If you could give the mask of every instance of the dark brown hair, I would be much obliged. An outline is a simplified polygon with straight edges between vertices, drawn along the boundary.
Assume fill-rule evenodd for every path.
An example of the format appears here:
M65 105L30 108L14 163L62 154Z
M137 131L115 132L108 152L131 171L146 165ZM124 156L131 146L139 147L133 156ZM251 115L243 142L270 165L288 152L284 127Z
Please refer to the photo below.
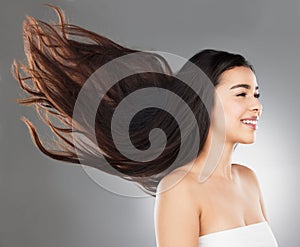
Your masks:
M178 166L171 167L181 147L181 131L177 122L168 112L157 108L146 108L135 115L129 127L129 136L135 147L141 150L146 150L150 147L149 134L152 129L157 128L164 130L167 141L163 152L154 160L142 162L129 159L118 151L114 143L111 132L111 119L119 103L128 95L138 89L150 87L164 88L173 92L183 99L191 109L197 121L197 126L187 126L187 133L190 143L184 146L193 145L195 136L195 130L199 131L200 143L196 153L199 154L205 142L210 124L209 115L211 108L204 105L202 99L192 89L175 78L168 64L162 56L151 52L143 52L127 48L118 44L107 38L78 26L66 23L64 13L59 8L50 5L56 12L59 18L59 23L48 23L28 16L23 25L24 43L24 49L27 59L27 65L14 62L14 69L13 73L20 86L30 97L17 99L18 103L24 105L34 105L39 116L52 131L59 140L53 142L58 149L50 150L43 145L33 124L23 116L22 119L29 129L33 141L39 150L51 158L62 161L86 165L137 183L148 194L155 196L157 185L164 176ZM216 87L220 73L234 66L249 66L242 56L224 52L209 50L204 50L193 57L191 61L204 71ZM96 80L93 91L86 95L80 121L72 118L75 104L78 96L84 84L97 69L109 62L120 57L140 52L141 54L133 66L122 62L114 73L108 71ZM100 94L119 71L134 71L140 67L146 71L157 71L145 73L136 73L121 80L108 90L99 105L93 126L88 126L86 122L91 115L89 106L95 103L93 95ZM76 132L93 142L91 130L95 131L97 143L87 144L75 149L72 134ZM186 159L180 160L178 164L184 165L193 158L188 155L190 147L186 147ZM213 92L207 92L203 90L203 96L207 98L211 105L213 101ZM191 72L190 79L205 86L206 81L199 81ZM189 69L186 64L176 75L186 74ZM53 121L57 121L64 126L53 125ZM222 63L222 71L215 73ZM29 82L33 82L33 86L29 86ZM173 103L166 101L169 105Z

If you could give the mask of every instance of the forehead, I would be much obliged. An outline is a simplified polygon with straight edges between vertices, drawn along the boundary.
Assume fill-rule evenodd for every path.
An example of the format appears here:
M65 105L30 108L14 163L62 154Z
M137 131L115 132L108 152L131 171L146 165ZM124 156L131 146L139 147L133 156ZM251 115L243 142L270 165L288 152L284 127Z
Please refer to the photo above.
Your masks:
M224 71L221 75L219 79L219 83L217 87L224 88L228 88L228 89L237 84L246 84L250 85L251 89L255 89L258 86L255 74L253 72L250 68L244 67L234 67L234 68Z

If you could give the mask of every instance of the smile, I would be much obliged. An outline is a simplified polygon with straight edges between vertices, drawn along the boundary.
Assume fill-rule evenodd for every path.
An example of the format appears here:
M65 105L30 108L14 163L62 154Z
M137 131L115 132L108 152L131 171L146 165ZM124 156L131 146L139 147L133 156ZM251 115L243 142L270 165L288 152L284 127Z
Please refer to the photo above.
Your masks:
M255 130L258 129L257 122L257 120L241 120L242 123L248 127Z

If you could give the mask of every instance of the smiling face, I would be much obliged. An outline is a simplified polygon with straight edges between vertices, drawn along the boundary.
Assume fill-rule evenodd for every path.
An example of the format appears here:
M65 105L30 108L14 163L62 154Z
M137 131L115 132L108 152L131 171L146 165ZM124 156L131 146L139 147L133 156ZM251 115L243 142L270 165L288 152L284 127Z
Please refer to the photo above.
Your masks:
M257 119L261 116L262 106L258 99L259 95L258 91L258 87L255 75L251 69L247 67L234 67L233 69L227 70L220 75L219 83L216 87L216 94L219 100L215 100L215 105L212 114L212 127L215 133L224 135L222 123L225 119L225 132L226 142L234 144L238 143L249 144L255 142L255 134L257 127L257 123L255 119ZM224 118L222 122L222 115L224 115Z

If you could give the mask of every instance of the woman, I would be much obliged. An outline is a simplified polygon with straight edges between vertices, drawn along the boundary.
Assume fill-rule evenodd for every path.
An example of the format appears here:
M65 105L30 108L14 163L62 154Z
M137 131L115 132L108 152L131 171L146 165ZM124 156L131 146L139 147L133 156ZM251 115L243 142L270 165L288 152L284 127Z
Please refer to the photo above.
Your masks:
M51 24L29 17L24 23L24 47L28 64L20 66L16 61L14 74L22 89L31 95L28 99L17 99L20 104L35 106L40 117L48 125L60 141L53 141L59 149L49 150L42 143L32 123L23 118L30 130L32 139L39 150L53 159L95 167L100 170L134 182L147 193L156 197L155 220L157 243L159 247L194 246L221 246L278 246L268 225L258 181L253 171L243 165L231 164L231 155L237 143L250 143L254 142L258 119L261 114L262 107L258 100L258 91L256 79L252 67L242 56L221 51L205 50L195 55L174 75L167 62L160 56L151 52L142 52L124 47L102 36L74 25L67 24L62 11L52 5L59 17L59 24ZM119 105L123 99L141 88L145 89L160 88L164 91L156 90L151 96L157 96L156 92L162 92L161 99L151 98L152 103L160 102L160 107L148 107L134 115L127 127L128 133L120 129L126 116L132 114L131 108L138 102L133 101L120 114L125 117L114 120ZM159 132L154 139L151 131L156 128L163 130L167 141L162 152L162 145L153 145L152 140L165 140ZM121 153L118 147L130 145L125 142L129 137L135 148L135 152ZM175 110L180 118L179 123L167 110ZM142 152L142 159L134 159L137 152L151 150L149 153ZM185 104L171 100L175 93ZM82 136L80 145L76 142L75 133ZM50 117L64 126L55 126ZM91 82L90 90L85 90L86 82ZM122 78L117 84L110 84L118 78ZM95 114L91 108L97 104ZM193 113L193 119L188 116L189 111ZM34 86L29 86L27 81L32 81ZM119 141L114 142L116 134ZM202 73L195 71L196 66ZM165 94L169 90L174 94ZM25 75L21 75L20 67ZM182 106L186 104L190 110Z
M249 144L255 141L255 133L258 127L257 123L261 115L262 107L258 99L259 95L257 81L252 67L242 56L219 51L205 50L195 55L191 60L201 68L212 81L216 88L216 93L219 99L219 103L215 103L212 113L212 120L205 143L198 157L191 163L178 168L163 178L158 187L158 192L165 191L156 197L155 224L159 246L198 246L198 240L201 247L230 246L278 246L269 226L259 185L256 175L251 169L245 166L231 163L232 153L237 143ZM213 173L204 183L199 183L199 176L210 155L217 155L211 145L213 133L217 144L223 145L223 149ZM219 117L223 109L225 117L225 130L221 131ZM168 187L180 179L182 180L166 192L164 187ZM225 131L225 143L222 136ZM181 179L183 173L187 174Z

